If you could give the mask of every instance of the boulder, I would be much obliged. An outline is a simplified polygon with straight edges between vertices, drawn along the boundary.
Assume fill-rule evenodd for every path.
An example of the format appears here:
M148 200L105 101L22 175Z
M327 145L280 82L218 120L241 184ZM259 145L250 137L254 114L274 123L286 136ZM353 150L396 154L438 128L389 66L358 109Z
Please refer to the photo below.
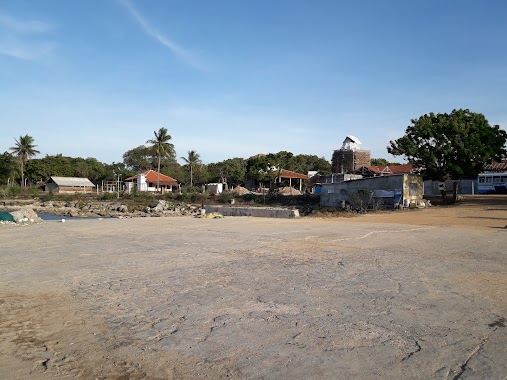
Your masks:
M40 222L41 220L31 206L23 206L17 210L10 213L14 219L14 221L18 223L23 222Z

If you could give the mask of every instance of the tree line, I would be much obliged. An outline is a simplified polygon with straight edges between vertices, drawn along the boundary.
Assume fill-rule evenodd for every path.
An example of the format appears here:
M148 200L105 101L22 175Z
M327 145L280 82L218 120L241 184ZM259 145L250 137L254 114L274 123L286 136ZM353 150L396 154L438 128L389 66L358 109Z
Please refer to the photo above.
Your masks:
M187 187L200 186L206 183L215 182L226 183L230 186L243 185L247 176L260 180L259 169L267 169L274 165L280 165L285 169L305 174L311 170L317 170L322 174L330 174L331 166L327 159L313 155L295 155L286 151L247 158L230 158L219 162L204 164L196 150L189 151L186 156L180 157L185 164L180 165L177 160L176 151L166 128L160 128L146 143L133 148L124 153L122 162L104 163L94 158L66 157L61 154L53 155L47 155L43 158L32 158L39 153L32 137L27 135L15 140L16 144L7 152L0 154L0 184L7 184L36 185L42 183L51 176L76 177L86 177L96 184L102 181L115 181L119 178L123 180L142 172L152 169L175 179Z
M185 157L181 157L183 166L177 162L176 153L167 129L161 127L146 143L133 148L124 153L122 162L107 164L100 162L96 158L65 157L60 154L37 159L32 158L39 153L32 137L28 135L15 139L15 145L7 152L0 154L0 184L9 184L18 183L24 186L46 180L51 176L63 176L86 177L95 183L126 178L150 169L154 169L175 179L184 185L190 187L211 182L221 182L234 186L243 184L246 177L261 181L273 180L277 173L275 169L284 169L304 174L310 171L317 171L321 174L329 174L331 170L330 161L316 155L294 154L286 151L254 156L246 159L237 157L214 163L203 164L199 154L194 150L189 151ZM395 156L401 156L421 171L426 178L437 180L475 178L487 162L506 158L507 154L506 145L507 133L497 125L491 126L482 113L474 113L467 109L459 109L448 113L430 113L411 120L412 124L407 127L404 135L398 139L390 141L387 152ZM391 165L386 159L371 159L374 165Z

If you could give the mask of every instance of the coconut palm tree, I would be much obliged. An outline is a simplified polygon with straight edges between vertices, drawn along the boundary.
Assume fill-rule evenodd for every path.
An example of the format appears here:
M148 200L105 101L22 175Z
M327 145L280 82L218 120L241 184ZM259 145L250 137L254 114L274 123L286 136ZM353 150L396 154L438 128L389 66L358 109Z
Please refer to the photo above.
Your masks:
M147 141L147 144L151 144L154 152L157 156L158 160L158 166L157 170L160 175L161 156L174 156L174 145L170 143L171 137L168 133L167 128L161 127L158 132L154 131L155 138ZM158 174L157 183L157 191L160 187L160 177Z
M32 136L26 135L24 136L20 136L19 140L15 139L16 145L10 148L14 155L16 155L20 164L21 168L21 185L25 187L24 168L29 159L39 153L41 153L35 149L38 145L34 145L34 140Z
M189 169L190 173L190 185L193 186L193 168L197 165L201 164L201 161L200 156L196 151L192 150L188 152L188 157L181 157L186 163Z

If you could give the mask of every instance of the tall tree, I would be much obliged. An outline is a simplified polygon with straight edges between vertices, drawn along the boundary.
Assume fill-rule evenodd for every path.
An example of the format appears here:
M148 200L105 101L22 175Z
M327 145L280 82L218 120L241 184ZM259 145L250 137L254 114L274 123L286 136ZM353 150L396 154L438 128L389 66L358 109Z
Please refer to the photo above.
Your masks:
M167 128L161 127L158 132L154 131L155 138L147 141L147 144L151 144L152 148L156 155L158 159L158 173L160 173L160 168L161 160L162 156L174 156L174 145L170 143L171 137L168 133ZM160 176L158 176L157 181L157 191L160 186Z
M19 140L15 139L16 145L10 149L17 157L20 164L21 170L21 185L25 187L24 167L30 158L41 152L35 149L38 145L34 145L34 141L33 137L28 135L20 136Z
M501 129L498 125L490 126L484 115L471 112L467 109L454 110L449 114L437 114L431 113L412 120L412 125L408 126L404 136L390 143L387 149L389 153L396 156L403 155L408 159L409 163L422 168L427 177L436 180L457 179L465 177L474 178L482 169L485 163L504 158L507 154L505 145L507 140L507 132Z
M189 168L190 174L190 186L193 186L193 173L194 167L201 164L201 161L200 156L196 151L192 150L188 152L188 156L186 157L181 157L185 162L187 167Z
M209 178L212 182L219 182L230 185L239 185L244 183L245 179L246 170L247 162L244 158L235 158L228 159L217 163L212 163L207 166Z

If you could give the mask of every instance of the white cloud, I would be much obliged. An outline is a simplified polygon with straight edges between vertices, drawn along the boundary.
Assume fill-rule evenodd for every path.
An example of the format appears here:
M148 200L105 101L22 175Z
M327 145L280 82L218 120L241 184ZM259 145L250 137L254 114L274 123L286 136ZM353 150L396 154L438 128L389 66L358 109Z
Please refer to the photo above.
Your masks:
M8 56L14 58L24 60L28 60L33 61L45 56L51 52L54 48L56 44L49 42L34 43L12 39L10 41L0 40L0 55Z
M137 10L129 0L117 0L119 4L126 8L131 15L141 27L146 34L153 38L170 51L179 59L189 65L197 69L202 70L206 69L193 55L191 52L183 48L161 33L148 22Z
M18 19L6 14L0 14L0 55L23 60L37 60L49 54L54 48L55 44L49 40L40 38L41 34L44 38L47 32L52 31L52 26L44 22L36 20L24 20Z
M8 30L18 33L45 33L51 30L52 26L44 22L37 20L22 20L16 19L9 15L5 14L0 14L0 28Z

